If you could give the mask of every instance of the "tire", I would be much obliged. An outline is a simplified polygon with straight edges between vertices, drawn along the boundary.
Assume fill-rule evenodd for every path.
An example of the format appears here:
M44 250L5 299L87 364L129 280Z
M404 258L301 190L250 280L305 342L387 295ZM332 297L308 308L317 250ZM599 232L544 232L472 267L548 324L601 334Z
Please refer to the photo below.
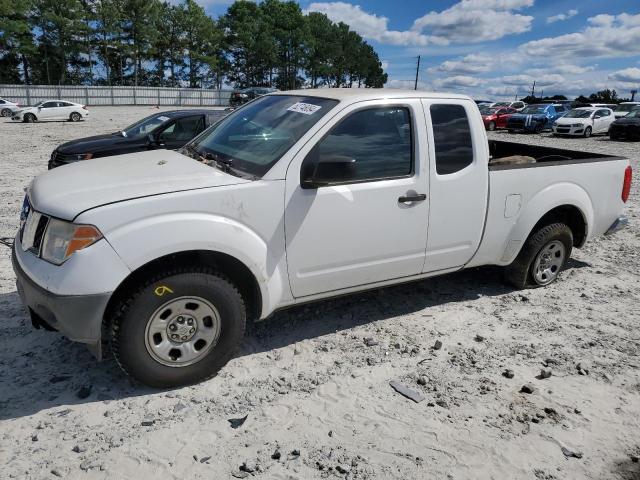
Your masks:
M70 114L69 120L72 122L78 122L80 121L82 117L79 113L75 112L74 112Z
M590 127L586 127L584 132L583 134L584 138L589 138L591 136L592 132L592 128Z
M496 123L492 121L488 124L488 130L490 131L494 131L496 128Z
M508 133L510 134L514 134L515 131L512 129L508 129Z
M37 119L34 114L28 113L24 115L23 120L26 123L33 123L37 121Z
M0 116L3 117L8 117L12 115L12 111L10 109L6 108L5 108L0 111Z
M516 288L521 289L528 287L537 287L549 285L556 279L570 257L573 244L573 235L569 227L563 223L556 223L544 226L531 233L520 252L512 264L505 268L505 280ZM550 255L549 263L550 267L545 270L545 255ZM561 256L556 255L561 251ZM545 277L544 272L547 272Z
M231 358L244 334L246 323L246 307L240 291L225 276L213 269L194 267L181 269L168 270L146 280L120 303L111 320L112 350L117 363L124 372L146 385L159 388L174 387L196 383L213 377Z
M538 122L534 128L534 133L539 134L541 134L542 133L544 128L543 125L544 124L539 123Z

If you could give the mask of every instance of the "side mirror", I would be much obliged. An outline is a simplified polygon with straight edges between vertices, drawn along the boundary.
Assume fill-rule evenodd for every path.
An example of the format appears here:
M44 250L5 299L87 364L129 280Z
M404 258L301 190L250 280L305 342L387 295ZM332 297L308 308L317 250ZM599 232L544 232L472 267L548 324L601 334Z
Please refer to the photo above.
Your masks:
M309 189L345 182L355 178L356 170L356 159L342 155L328 155L320 157L315 163L311 158L310 167L301 180L301 184L302 188ZM315 148L307 158L319 155Z

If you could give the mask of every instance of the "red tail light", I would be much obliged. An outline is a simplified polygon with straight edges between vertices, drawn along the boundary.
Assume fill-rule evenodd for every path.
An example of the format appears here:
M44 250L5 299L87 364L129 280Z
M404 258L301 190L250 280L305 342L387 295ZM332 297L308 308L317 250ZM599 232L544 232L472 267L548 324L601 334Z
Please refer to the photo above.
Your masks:
M630 193L632 182L632 167L628 166L625 171L622 191L621 198L622 196L622 201L626 203L628 199Z

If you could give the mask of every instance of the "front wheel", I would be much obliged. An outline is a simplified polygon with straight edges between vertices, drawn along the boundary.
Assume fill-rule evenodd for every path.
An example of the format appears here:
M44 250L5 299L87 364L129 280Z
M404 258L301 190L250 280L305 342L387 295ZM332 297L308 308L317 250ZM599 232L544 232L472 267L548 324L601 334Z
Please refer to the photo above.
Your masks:
M573 235L571 229L563 223L555 223L540 228L532 233L513 263L506 268L505 275L506 280L515 287L520 289L530 286L544 286L548 285L557 279L560 272L564 267L571 254L573 243Z
M584 138L589 138L592 134L592 128L587 126L584 132Z
M496 128L496 123L492 121L488 124L488 130L490 131L494 131Z
M81 119L82 118L80 114L76 112L72 112L70 116L70 121L73 122L79 122Z
M36 120L36 116L30 113L26 113L23 118L24 122L29 123L34 123Z
M542 123L537 123L534 128L534 132L537 134L541 134L544 128L544 127Z
M154 387L174 387L203 381L215 375L230 359L244 334L246 321L246 309L242 296L234 285L223 275L212 269L195 267L164 272L143 283L124 300L112 320L112 346L115 359L124 371L142 383Z

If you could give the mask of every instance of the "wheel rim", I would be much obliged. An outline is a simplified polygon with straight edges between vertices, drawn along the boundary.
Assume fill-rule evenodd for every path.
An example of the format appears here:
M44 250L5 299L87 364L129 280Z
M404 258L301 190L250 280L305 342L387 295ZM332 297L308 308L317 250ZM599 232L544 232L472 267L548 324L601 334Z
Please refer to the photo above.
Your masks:
M591 132L592 132L591 128L587 127L585 131L585 137L587 137L587 138L591 136Z
M489 126L489 130L491 131L495 130L495 124L494 122L490 122Z
M10 115L11 111L7 109L3 109L0 115L3 117L6 117Z
M201 297L184 296L170 300L157 309L148 320L145 333L145 345L152 358L161 364L172 367L184 367L198 362L204 358L216 345L220 335L221 325L220 315L213 304Z
M542 285L547 285L556 279L564 263L566 254L566 249L563 243L558 240L553 240L544 246L537 255L534 262L533 277L537 284Z
M72 121L78 121L79 119L79 115L74 113L73 115L72 113Z

